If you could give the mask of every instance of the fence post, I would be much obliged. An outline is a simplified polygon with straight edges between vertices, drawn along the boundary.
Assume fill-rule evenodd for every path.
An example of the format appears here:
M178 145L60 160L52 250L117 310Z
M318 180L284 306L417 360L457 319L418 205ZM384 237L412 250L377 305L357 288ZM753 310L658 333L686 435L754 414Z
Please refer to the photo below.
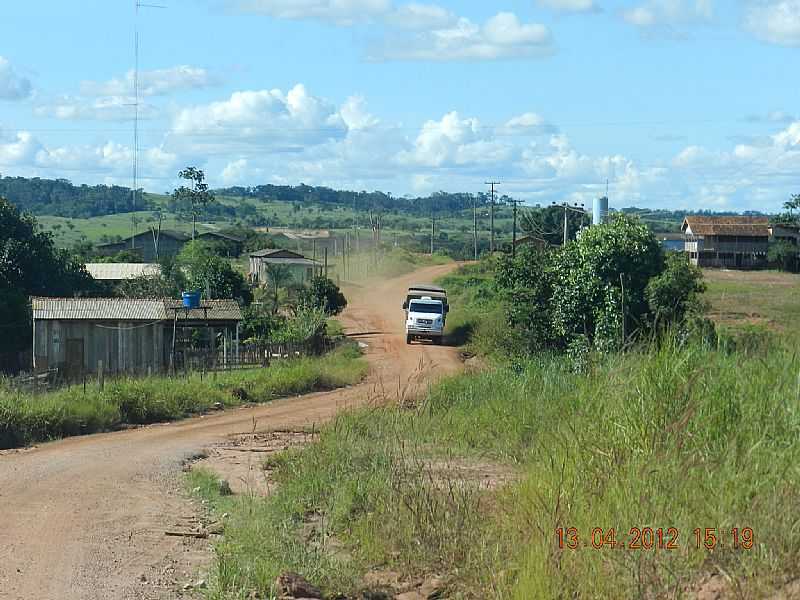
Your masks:
M103 360L98 360L98 383L100 391L104 391L104 364Z

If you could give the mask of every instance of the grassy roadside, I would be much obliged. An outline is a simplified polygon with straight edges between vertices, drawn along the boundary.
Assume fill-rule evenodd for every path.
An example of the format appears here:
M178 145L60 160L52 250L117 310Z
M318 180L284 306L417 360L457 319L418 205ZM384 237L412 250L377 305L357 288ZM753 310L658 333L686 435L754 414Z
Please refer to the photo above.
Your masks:
M374 253L366 252L351 255L348 259L346 271L340 257L329 259L329 271L332 278L340 277L342 281L347 281L357 283L368 281L372 279L387 279L401 276L423 267L446 264L453 261L449 257L438 254L431 255L415 253L402 248L394 248L389 251L381 253L378 262Z
M123 424L144 424L178 419L207 411L216 405L228 407L248 402L265 402L284 396L334 388L357 382L366 373L366 363L361 359L357 348L347 346L321 358L306 358L276 363L266 369L251 369L219 374L215 377L207 375L202 381L199 374L181 378L150 377L118 379L107 383L104 391L76 386L42 395L28 396L0 388L0 448L11 448L64 437L111 430Z
M434 388L419 411L381 409L343 415L323 431L319 444L280 457L276 465L277 491L270 498L216 497L210 484L202 488L214 509L231 515L224 542L219 545L210 598L240 598L252 592L267 596L278 572L299 571L331 594L358 592L366 572L388 568L418 578L434 572L450 578L449 598L558 598L678 597L710 573L725 573L730 589L752 598L764 588L773 589L796 577L800 540L793 508L800 499L800 444L800 389L796 377L800 364L797 355L779 349L758 361L741 362L738 356L700 347L682 348L672 346L618 357L576 376L559 360L530 361L521 371L508 369L453 378ZM590 542L592 529L614 530L617 543L632 543L631 528L677 529L677 549L557 549L555 529L574 527L583 541ZM517 480L492 492L463 474L480 467L496 476L511 471ZM750 527L756 539L752 549L734 548L731 529ZM697 546L694 529L714 528L719 543L712 552Z
M768 344L755 353L737 352L725 344L715 347L671 343L596 360L578 375L564 359L542 356L485 372L454 377L434 386L414 411L388 407L341 415L322 431L319 442L271 461L278 487L270 498L218 496L213 474L191 474L192 484L216 512L230 514L207 596L214 599L269 597L275 576L289 569L303 574L332 597L340 593L355 599L377 572L399 572L408 582L442 575L447 582L443 598L696 598L709 581L730 596L749 598L767 596L799 577L800 536L794 507L800 500L800 383L800 355L782 344ZM474 352L492 351L503 334L485 265L463 267L443 280L454 301L448 324ZM581 542L591 545L593 530L599 547L558 548L556 529L574 528ZM640 549L633 528L651 530ZM713 550L705 547L707 528L717 539ZM733 529L739 530L739 546L734 545Z

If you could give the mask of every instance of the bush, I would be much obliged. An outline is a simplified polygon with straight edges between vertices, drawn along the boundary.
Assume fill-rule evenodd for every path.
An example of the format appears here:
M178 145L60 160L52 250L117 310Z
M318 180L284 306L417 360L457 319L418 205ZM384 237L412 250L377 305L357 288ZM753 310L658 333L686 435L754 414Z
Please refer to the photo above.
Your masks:
M347 305L347 301L340 289L331 279L321 275L313 277L308 287L302 289L299 293L298 303L310 307L319 307L329 316L333 316L342 312Z

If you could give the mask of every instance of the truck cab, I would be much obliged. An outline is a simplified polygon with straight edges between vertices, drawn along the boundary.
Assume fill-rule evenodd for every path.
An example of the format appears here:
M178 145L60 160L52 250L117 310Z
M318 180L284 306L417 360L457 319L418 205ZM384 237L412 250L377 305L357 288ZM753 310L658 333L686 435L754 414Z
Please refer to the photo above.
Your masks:
M406 304L406 343L410 344L414 339L429 339L435 344L441 344L446 320L446 304L440 299L435 299L429 296L424 296L420 298L409 298Z

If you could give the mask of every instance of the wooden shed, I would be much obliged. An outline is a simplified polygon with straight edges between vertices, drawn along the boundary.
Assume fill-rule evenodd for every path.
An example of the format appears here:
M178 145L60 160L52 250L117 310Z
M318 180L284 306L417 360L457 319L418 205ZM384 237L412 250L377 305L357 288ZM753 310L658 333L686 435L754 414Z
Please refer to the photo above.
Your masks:
M220 349L222 362L239 356L239 324L242 319L241 311L235 300L205 300L200 309L184 310L179 301L167 300L100 298L32 298L33 322L33 366L36 371L57 368L70 378L83 374L96 372L101 361L105 372L112 373L123 372L134 373L167 371L176 355L183 358L187 352L185 345L186 336L181 334L187 330L198 329L205 335L199 336L207 341L207 352L216 363Z

